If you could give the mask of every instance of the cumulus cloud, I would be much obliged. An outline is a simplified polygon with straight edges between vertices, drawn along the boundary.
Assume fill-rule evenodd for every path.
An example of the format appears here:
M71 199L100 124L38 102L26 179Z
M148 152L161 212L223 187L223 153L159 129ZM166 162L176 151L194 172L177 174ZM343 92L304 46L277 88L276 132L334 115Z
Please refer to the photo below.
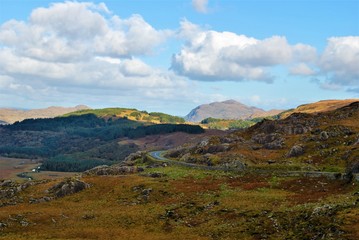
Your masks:
M333 37L328 39L328 43L323 53L320 58L319 65L323 74L329 75L330 83L335 84L350 86L359 86L359 66L358 68L359 60L359 36L348 36L346 37Z
M19 93L32 98L61 96L61 92L67 96L71 91L86 94L101 93L106 96L113 95L145 96L147 92L166 92L168 96L178 97L188 86L188 80L169 71L153 68L140 59L145 55L152 55L157 47L163 43L172 35L172 31L155 29L139 15L134 15L124 19L112 14L104 3L97 4L84 2L72 2L68 1L63 3L55 3L46 8L38 8L33 10L28 21L11 20L0 25L0 81L1 91ZM156 95L160 99L162 95Z
M177 35L185 39L186 45L182 48L180 52L174 55L172 61L172 69L178 73L189 77L196 80L205 80L209 81L228 80L236 81L251 80L271 82L272 78L269 68L277 65L286 64L303 61L309 59L314 61L316 57L316 50L310 46L302 44L290 45L284 36L274 36L261 40L229 32L220 32L202 29L198 26L185 20L181 24L181 29Z
M208 11L208 0L192 0L192 4L194 8L197 12L203 13L207 13Z
M307 76L314 75L315 73L315 71L310 67L306 64L304 63L300 63L295 65L290 68L290 73L293 75L298 75Z
M336 91L340 90L343 88L340 85L332 83L326 83L328 82L321 83L321 81L319 86L323 89L327 90Z
M92 3L66 2L64 3L54 3L48 8L39 8L32 11L29 22L24 22L12 20L5 23L0 27L0 42L10 48L15 48L18 54L46 61L69 61L87 59L93 55L110 55L118 57L127 57L133 55L144 55L151 54L155 48L165 41L172 33L168 30L156 30L139 15L134 15L127 19L122 19L115 15L109 15L107 8L104 4L96 5Z

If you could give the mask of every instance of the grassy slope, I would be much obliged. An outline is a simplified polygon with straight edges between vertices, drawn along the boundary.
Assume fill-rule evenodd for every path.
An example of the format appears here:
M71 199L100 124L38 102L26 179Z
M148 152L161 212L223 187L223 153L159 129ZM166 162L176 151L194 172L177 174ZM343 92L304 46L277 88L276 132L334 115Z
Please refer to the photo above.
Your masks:
M295 178L278 178L270 176L237 175L223 172L213 172L175 167L148 169L147 172L160 172L168 175L162 178L151 178L137 175L119 176L87 177L82 179L91 184L91 188L79 193L49 202L34 204L27 204L29 197L37 198L47 195L44 191L56 182L49 182L30 187L21 193L24 203L13 206L2 207L0 213L0 221L8 226L0 230L0 239L43 239L47 238L64 239L232 239L355 239L359 238L358 211L358 197L352 194L359 191L358 185L350 185L322 178L313 179ZM145 189L151 189L147 197L143 193ZM21 221L28 222L29 226L21 226Z
M286 111L281 114L280 115L281 119L285 118L289 116L294 113L317 113L331 111L345 106L348 105L353 102L359 101L359 99L348 99L344 100L323 100L318 102L307 104L302 105L292 110Z
M94 114L99 117L108 119L111 118L121 118L125 117L130 120L137 121L141 121L155 123L182 123L184 122L183 118L177 117L162 113L149 113L145 111L140 111L136 109L120 108L105 108L103 109L94 109L82 110L63 115L65 116L69 116L89 114Z

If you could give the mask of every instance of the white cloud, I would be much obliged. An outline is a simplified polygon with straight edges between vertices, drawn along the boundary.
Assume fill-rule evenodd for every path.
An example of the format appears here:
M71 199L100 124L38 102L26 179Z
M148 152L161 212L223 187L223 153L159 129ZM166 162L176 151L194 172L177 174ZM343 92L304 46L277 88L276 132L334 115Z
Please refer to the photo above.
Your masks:
M328 39L328 43L323 53L320 58L319 65L323 74L330 76L330 83L332 83L347 86L358 86L359 84L359 36L348 36L346 37L333 37Z
M211 30L205 30L185 20L181 24L181 28L177 36L184 38L187 42L180 52L174 55L172 61L172 69L178 73L189 77L195 80L213 81L226 80L238 81L247 80L251 80L271 82L272 78L269 68L278 65L288 64L299 61L308 60L314 61L316 57L316 52L314 48L304 44L290 45L287 41L285 37L275 36L266 39L260 40L242 35L238 35L231 32L219 32Z
M70 61L87 59L94 55L109 55L119 57L127 57L133 55L147 55L152 53L154 49L162 43L171 35L171 31L167 30L156 30L139 15L134 15L127 19L122 19L115 15L110 15L106 5L102 3L98 5L92 3L67 2L63 3L54 3L48 8L39 8L32 11L29 22L24 22L12 20L7 22L0 26L0 42L9 48L13 48L20 55L45 61L66 62Z
M207 13L208 11L208 0L192 0L192 4L194 8L197 12L203 13Z
M290 74L294 75L298 75L307 76L314 75L315 73L315 71L310 67L306 64L304 63L300 63L295 65L290 68Z
M320 83L320 86L322 89L336 91L340 90L343 88L340 85L332 83L324 82L325 83Z
M172 31L155 29L139 15L134 15L124 19L112 14L104 3L99 4L67 1L63 3L55 3L46 8L38 8L33 10L28 21L21 21L11 20L0 25L0 93L14 96L14 99L27 99L26 103L37 102L57 102L62 105L63 101L71 101L71 99L86 99L85 103L100 99L100 96L106 96L106 101L122 100L118 104L126 101L130 102L138 99L143 102L147 102L151 94L159 101L163 99L183 99L189 102L191 97L187 95L189 84L189 80L176 75L170 71L153 68L140 59L144 56L152 55L158 46L162 44L172 35Z

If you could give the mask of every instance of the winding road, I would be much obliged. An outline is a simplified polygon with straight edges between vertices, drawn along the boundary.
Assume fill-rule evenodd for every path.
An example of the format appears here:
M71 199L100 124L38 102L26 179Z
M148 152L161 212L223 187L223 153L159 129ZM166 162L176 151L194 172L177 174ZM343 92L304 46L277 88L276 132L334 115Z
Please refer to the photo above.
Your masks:
M217 166L209 166L201 165L190 163L183 162L170 159L163 157L163 154L167 151L153 151L148 154L154 159L158 161L160 161L176 165L188 167L198 169L209 170L213 170L230 171L243 172L243 170L241 169L236 169Z
M201 165L190 163L183 162L170 159L163 157L163 155L166 151L161 150L163 151L153 151L148 153L150 157L151 157L155 160L172 164L191 168L207 170L218 170L225 171L240 172L244 172L247 170L233 168L214 166L209 166ZM310 171L285 171L281 172L276 172L276 174L283 176L290 176L297 177L295 176L312 177L326 177L330 179L345 179L346 175L345 173L335 172L330 172ZM356 181L359 181L359 174L356 174L354 177ZM273 173L273 171L261 171L261 173Z

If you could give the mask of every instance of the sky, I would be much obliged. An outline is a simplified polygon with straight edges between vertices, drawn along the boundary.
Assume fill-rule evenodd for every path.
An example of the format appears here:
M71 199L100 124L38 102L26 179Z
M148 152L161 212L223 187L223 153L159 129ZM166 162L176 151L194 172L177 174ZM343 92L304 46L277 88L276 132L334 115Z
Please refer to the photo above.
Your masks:
M31 109L52 106L70 106L84 104L93 108L116 107L127 107L150 111L159 111L184 117L195 106L212 102L233 99L248 105L266 109L288 109L303 104L326 99L338 99L359 98L359 0L187 0L155 1L147 0L69 1L21 0L0 0L0 107Z

